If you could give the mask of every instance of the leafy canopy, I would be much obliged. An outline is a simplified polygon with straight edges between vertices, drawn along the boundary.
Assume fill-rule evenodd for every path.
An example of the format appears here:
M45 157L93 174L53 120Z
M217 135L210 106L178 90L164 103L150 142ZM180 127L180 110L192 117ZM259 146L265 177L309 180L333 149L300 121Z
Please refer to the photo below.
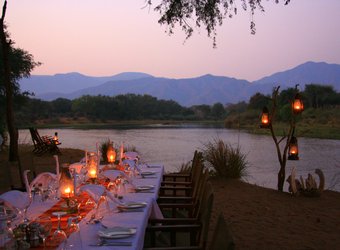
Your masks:
M167 25L168 29L168 34L173 34L173 31L176 25L180 26L186 35L187 39L192 36L194 29L190 23L190 19L194 21L194 25L198 28L202 26L207 30L207 35L212 38L214 47L216 46L216 29L219 24L220 27L223 23L223 20L227 18L231 18L238 13L238 2L244 11L250 11L251 16L250 27L251 33L255 35L256 29L253 19L256 9L264 13L264 8L262 4L263 0L163 0L155 6L154 10L159 13L161 17L158 22L162 25ZM283 0L284 4L287 5L291 0ZM151 6L152 4L152 0L145 1ZM273 0L276 4L280 2L280 0Z

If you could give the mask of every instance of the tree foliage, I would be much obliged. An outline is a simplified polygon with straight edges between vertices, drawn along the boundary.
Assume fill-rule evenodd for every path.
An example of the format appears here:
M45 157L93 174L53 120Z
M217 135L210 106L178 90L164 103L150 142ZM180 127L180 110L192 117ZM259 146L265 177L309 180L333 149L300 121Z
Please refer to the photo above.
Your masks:
M172 34L176 25L180 26L186 35L187 38L191 37L194 31L194 27L198 28L202 26L207 30L207 35L213 39L213 45L216 46L216 29L223 24L223 20L227 18L231 18L238 13L239 7L245 11L249 11L251 15L250 26L251 33L255 34L256 31L255 24L253 17L256 11L264 12L264 8L262 4L263 0L187 0L163 0L158 4L156 4L154 10L158 12L161 16L158 22L162 25L166 25L168 29L167 33ZM147 0L148 5L152 5L153 0ZM286 5L291 1L289 0L281 1ZM273 0L276 4L280 2L279 0ZM191 25L190 20L195 23Z

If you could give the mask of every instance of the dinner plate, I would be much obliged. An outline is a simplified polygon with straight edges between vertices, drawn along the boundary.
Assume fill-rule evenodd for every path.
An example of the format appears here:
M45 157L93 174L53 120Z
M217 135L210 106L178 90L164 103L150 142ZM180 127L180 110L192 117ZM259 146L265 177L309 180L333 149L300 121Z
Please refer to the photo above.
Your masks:
M148 204L144 202L130 202L130 203L118 205L117 208L121 210L136 209L145 207Z
M135 234L137 230L135 229L137 228L122 227L116 226L118 227L105 228L107 229L99 230L97 233L98 236L102 238L113 239L124 238L129 237Z
M140 173L142 174L140 175L145 176L153 175L156 173L152 171L145 171Z
M143 191L150 190L154 188L154 185L145 185L141 186L136 186L135 190L138 191Z

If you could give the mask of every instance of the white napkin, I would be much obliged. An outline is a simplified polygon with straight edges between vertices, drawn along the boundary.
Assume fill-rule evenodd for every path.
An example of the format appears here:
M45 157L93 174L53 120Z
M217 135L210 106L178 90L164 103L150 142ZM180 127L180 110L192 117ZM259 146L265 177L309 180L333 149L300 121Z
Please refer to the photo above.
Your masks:
M133 160L138 159L139 157L138 153L133 151L127 151L129 152L125 152L124 155L126 159Z
M82 186L81 185L80 190L81 192L85 192L89 195L97 202L98 202L100 198L104 193L106 191L104 187L100 185L90 184Z
M44 173L40 173L30 184L30 188L32 189L33 187L39 185L40 183L43 188L47 188L49 185L57 180L57 175L49 172L42 172Z
M123 178L127 178L127 175L122 171L118 170L114 170L110 169L111 170L106 170L101 173L104 177L108 178L112 181L114 181L118 176L122 176Z
M74 171L78 174L80 174L81 170L83 166L83 164L79 162L75 163L74 163L70 165L69 166L69 170L73 170L71 169L76 170Z
M20 210L24 209L26 207L30 204L30 200L27 193L16 190L13 190L6 192L1 195L0 196L0 200L2 200L6 203L5 204L16 208Z

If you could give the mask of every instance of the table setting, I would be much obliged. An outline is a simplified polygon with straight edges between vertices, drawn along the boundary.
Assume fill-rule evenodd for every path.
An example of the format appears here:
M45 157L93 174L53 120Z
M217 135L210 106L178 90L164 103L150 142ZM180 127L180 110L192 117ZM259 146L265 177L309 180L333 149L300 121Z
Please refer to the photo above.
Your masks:
M12 190L0 195L0 209L2 201L4 207L8 207L16 215L1 224L4 231L9 224L13 234L0 242L1 246L10 247L9 242L13 242L22 249L98 249L136 249L142 249L147 222L150 217L163 217L156 203L164 169L161 164L153 164L152 171L147 163L140 163L140 156L135 152L127 152L126 156L120 152L120 160L107 163L101 163L99 150L96 152L85 152L85 159L69 164L59 164L58 156L56 156L56 173L42 173L29 183L27 177L29 170L23 173L27 192Z

